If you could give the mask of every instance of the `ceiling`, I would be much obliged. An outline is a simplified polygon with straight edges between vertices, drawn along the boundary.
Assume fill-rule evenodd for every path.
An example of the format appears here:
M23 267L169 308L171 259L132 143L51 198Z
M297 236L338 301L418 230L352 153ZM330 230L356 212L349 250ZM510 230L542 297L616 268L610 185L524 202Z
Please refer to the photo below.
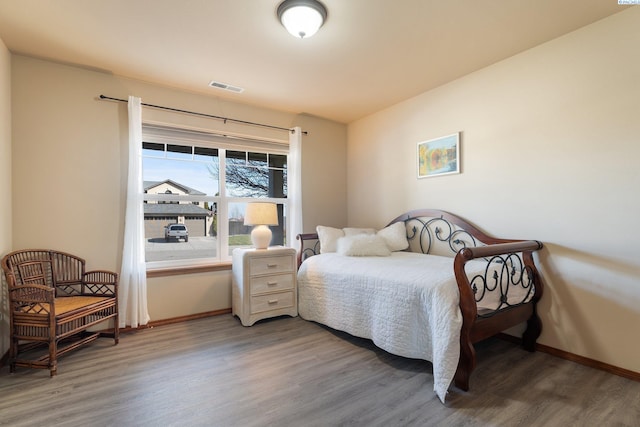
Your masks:
M348 123L608 16L624 10L613 0L322 0L328 10L328 20L316 35L308 39L298 39L288 34L275 17L279 0L0 0L0 38L11 52L103 70L118 75L244 103L296 113L304 113ZM209 87L211 79L245 89L239 94Z

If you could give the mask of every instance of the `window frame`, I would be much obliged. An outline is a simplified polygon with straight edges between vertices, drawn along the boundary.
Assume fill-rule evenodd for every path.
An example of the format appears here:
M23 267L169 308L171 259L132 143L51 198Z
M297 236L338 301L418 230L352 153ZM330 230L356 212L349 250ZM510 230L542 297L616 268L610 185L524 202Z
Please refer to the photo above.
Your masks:
M218 270L222 266L228 266L231 262L231 255L229 251L229 205L233 203L246 203L251 201L272 202L284 206L285 217L284 232L286 237L290 231L290 224L286 219L289 208L289 202L287 197L231 197L227 195L226 176L226 151L241 151L249 153L284 155L288 164L290 160L288 141L233 135L221 135L213 132L183 128L171 127L143 123L142 139L143 143L151 143L164 144L165 159L174 160L166 156L168 146L185 146L213 149L217 149L219 165L218 190L218 196L200 195L148 194L143 191L142 198L143 202L152 201L169 203L184 202L203 202L216 203L217 225L216 257L158 261L146 261L147 271L162 271L168 274L175 270L194 271L205 270L209 267L214 270ZM283 185L290 186L288 181L291 177L287 174ZM195 148L191 148L192 158Z

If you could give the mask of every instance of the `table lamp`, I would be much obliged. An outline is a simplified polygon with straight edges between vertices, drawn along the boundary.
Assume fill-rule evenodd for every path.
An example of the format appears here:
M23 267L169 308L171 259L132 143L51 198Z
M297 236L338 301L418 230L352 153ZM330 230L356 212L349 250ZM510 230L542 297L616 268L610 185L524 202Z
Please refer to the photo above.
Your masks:
M244 225L252 225L254 227L251 233L251 240L256 249L266 249L270 244L272 237L272 233L268 226L271 225L278 225L278 221L276 205L275 203L265 202L250 202L247 205L244 221Z

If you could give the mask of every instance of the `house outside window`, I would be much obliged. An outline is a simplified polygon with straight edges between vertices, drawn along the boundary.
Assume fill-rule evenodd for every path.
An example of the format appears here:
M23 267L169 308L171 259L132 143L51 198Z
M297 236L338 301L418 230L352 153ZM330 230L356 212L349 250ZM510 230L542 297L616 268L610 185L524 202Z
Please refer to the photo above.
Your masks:
M227 141L219 137L190 132L147 130L143 127L143 166L145 253L147 265L151 267L163 267L195 265L229 260L234 247L251 247L250 233L252 228L244 225L244 214L248 201L268 201L276 203L278 209L279 225L271 227L273 234L272 245L284 245L286 233L287 192L287 146L272 144L261 144L256 141ZM167 225L176 223L185 225L188 231L188 239L174 236L167 231Z

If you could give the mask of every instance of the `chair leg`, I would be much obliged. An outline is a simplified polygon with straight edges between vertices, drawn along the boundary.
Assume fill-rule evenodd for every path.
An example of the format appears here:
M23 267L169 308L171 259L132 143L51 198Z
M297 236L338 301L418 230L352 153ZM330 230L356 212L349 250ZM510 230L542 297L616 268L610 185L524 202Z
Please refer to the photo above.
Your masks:
M114 319L114 345L117 345L119 342L119 315L116 311L116 315Z
M12 336L10 344L9 359L9 365L10 373L15 373L16 369L16 361L18 353L18 347L19 343L17 339L13 337Z
M50 377L53 377L57 375L57 341L53 340L51 340L49 344L49 363Z

